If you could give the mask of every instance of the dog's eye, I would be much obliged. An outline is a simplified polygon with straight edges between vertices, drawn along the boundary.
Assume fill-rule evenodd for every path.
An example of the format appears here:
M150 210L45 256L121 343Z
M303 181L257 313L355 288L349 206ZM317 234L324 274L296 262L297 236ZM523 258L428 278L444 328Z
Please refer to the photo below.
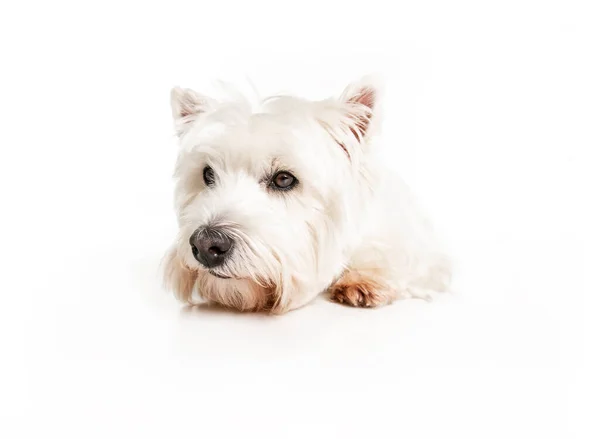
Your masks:
M296 185L298 181L292 174L288 172L282 171L275 174L271 181L271 185L274 189L281 190L287 190L291 189Z
M212 168L208 166L206 166L203 171L203 177L204 181L207 186L210 186L214 184L215 180L214 172Z

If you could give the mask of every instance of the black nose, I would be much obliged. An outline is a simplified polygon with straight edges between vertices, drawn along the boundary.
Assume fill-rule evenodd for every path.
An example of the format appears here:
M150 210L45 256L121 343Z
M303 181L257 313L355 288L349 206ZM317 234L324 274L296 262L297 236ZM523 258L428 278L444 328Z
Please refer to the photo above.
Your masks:
M202 228L195 231L192 235L189 240L194 257L203 265L208 268L216 267L222 265L233 245L233 240L224 233L221 229L215 228Z

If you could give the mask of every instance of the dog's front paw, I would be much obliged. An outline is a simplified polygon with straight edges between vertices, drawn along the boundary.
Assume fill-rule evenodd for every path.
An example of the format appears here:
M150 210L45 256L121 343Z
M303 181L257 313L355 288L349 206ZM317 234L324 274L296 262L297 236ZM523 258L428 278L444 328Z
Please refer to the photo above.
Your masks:
M375 307L388 304L395 298L395 294L382 282L364 273L348 271L330 287L331 299L333 301L357 307Z

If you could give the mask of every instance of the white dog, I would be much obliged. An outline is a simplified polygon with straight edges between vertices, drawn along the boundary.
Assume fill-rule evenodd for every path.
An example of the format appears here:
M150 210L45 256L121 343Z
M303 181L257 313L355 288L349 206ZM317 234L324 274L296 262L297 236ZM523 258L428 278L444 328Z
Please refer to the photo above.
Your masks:
M281 313L303 306L326 290L334 301L361 307L373 307L389 303L399 297L428 297L427 291L441 291L448 287L450 272L448 260L440 248L427 221L418 210L405 185L378 164L373 153L380 117L380 90L372 79L366 78L348 87L338 99L311 101L288 96L266 98L256 109L247 101L220 102L187 89L172 89L172 110L181 146L175 172L177 182L175 196L179 233L165 260L165 283L182 300L192 303L195 293L206 300L241 310L265 310Z

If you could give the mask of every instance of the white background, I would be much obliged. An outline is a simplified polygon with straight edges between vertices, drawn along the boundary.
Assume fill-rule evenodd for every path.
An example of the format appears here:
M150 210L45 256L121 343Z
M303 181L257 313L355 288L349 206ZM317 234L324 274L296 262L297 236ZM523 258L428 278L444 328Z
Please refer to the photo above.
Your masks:
M0 437L34 437L367 438L586 438L599 437L598 327L600 88L600 17L593 1L468 1L355 2L197 1L186 2L4 2L0 8L0 181L2 218L0 232ZM381 72L387 80L385 152L426 206L450 246L457 263L455 291L432 302L403 301L379 310L351 309L320 299L303 309L278 318L202 308L188 311L161 289L157 266L176 229L171 202L171 171L176 152L168 98L171 85L208 89L212 79L225 79L247 87L248 76L263 95L285 90L316 99L339 93L346 83L368 72Z

